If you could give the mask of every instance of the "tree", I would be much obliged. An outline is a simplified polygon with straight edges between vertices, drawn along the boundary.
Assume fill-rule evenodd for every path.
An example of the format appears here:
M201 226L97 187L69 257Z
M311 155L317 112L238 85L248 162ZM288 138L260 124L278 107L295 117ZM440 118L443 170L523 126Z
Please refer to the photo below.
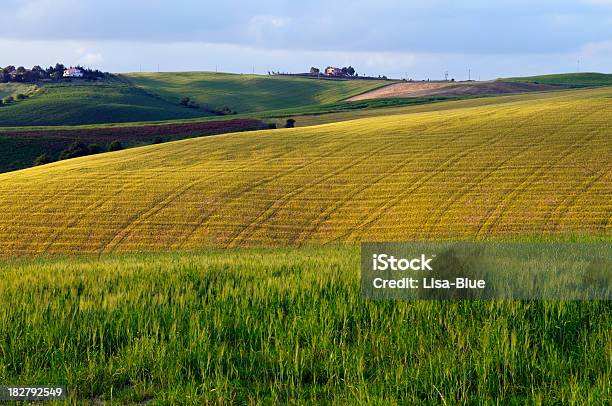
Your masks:
M347 66L349 67L344 67L341 69L343 77L344 76L354 76L355 74L355 69L351 66Z
M69 147L61 152L59 159L61 160L65 159L69 159L89 155L90 151L87 145L82 142L78 141L74 141Z
M45 70L40 67L39 65L36 65L31 69L30 74L31 78L35 81L47 78L48 76Z
M16 97L17 100L24 100L28 98L28 96L24 94L17 94Z
M116 141L111 142L108 148L108 151L117 151L125 149L124 148L120 141L114 140Z
M165 140L160 136L156 136L153 141L153 144L160 144L165 142Z
M179 102L180 105L190 108L192 108L196 109L200 107L198 103L197 103L193 100L190 99L190 97L183 97Z
M310 74L313 75L319 75L320 71L319 68L313 67L311 67L310 70Z
M63 76L64 71L66 67L62 64L58 63L55 65L56 66L51 68L51 72L49 75L52 79L56 80L60 80Z
M14 100L13 96L8 96L4 98L4 104L11 104Z
M60 72L53 71L50 75L50 78L57 81L58 80L60 80L63 76L63 72L60 73Z
M292 118L290 118L286 120L286 123L285 128L294 128L296 120Z
M53 162L53 159L46 153L44 153L40 155L34 160L33 165L35 166L44 165Z
M91 154L97 154L105 152L104 148L97 144L90 144L88 147L90 155Z

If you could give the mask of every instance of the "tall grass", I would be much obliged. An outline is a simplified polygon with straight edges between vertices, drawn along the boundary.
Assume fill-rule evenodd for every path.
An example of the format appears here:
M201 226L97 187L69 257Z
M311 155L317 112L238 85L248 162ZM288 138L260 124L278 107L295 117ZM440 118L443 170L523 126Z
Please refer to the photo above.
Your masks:
M8 260L0 263L0 384L68 384L71 401L96 399L135 402L152 399L161 403L296 403L305 402L434 404L479 403L583 403L602 404L610 400L612 307L609 302L519 302L497 301L463 302L377 302L361 299L359 287L359 250L353 247L306 248L296 249L258 249L159 254L136 254L75 259Z

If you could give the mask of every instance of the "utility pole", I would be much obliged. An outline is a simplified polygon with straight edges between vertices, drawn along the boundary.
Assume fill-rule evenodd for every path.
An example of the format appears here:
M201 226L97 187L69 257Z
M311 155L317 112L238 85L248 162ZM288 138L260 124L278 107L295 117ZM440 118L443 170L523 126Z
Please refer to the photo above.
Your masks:
M449 76L448 71L445 71L445 75L444 73L445 77L445 81L448 81L448 74Z
M468 81L472 80L471 79L471 69L468 69Z
M577 62L577 72L580 73L580 59L578 59Z

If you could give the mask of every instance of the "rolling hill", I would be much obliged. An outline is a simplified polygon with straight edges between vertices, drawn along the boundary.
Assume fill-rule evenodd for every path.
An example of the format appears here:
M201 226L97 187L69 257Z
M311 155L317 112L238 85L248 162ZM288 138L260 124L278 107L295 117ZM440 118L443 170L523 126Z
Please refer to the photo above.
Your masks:
M141 125L109 126L90 127L86 126L52 128L46 127L37 129L31 127L11 129L0 129L0 172L5 172L33 166L36 158L44 154L53 162L61 157L61 153L76 141L89 145L93 144L105 149L114 141L120 142L124 148L146 145L180 139L217 134L267 129L269 125L261 120L251 119L235 119L201 121L189 123L176 123Z
M154 250L344 242L455 238L481 239L549 235L586 234L594 237L610 235L612 211L612 148L610 144L612 112L612 89L600 89L574 93L558 99L530 100L503 104L372 118L311 127L232 134L181 141L76 159L0 175L0 254L9 255L52 253L99 253L139 250Z
M586 72L584 73L553 74L525 77L519 77L504 79L506 81L540 83L538 84L555 85L586 86L607 86L612 85L612 74L608 74L591 72Z
M9 105L0 107L0 126L28 126L51 125L58 126L126 122L166 120L202 117L212 115L207 112L183 107L166 101L148 94L142 90L118 81L110 81L103 83L66 84L48 84L41 87L28 99Z
M358 118L426 111L445 110L469 106L474 107L484 105L509 103L519 100L529 100L550 98L550 93L535 92L514 96L482 97L419 97L372 99L356 101L344 101L246 114L180 119L152 122L81 125L77 126L46 126L6 127L0 128L0 173L30 167L38 156L46 153L53 160L57 159L61 152L76 140L89 144L107 145L114 140L120 140L125 147L143 146L152 143L156 135L162 136L166 141L216 133L236 132L238 127L230 123L239 120L255 121L250 117L255 116L265 122L254 125L247 125L244 129L262 128L261 124L274 123L279 127L284 127L288 118L297 119L295 126L303 126L342 121ZM222 126L224 122L229 123L223 132L216 128L211 132L208 128ZM559 94L554 96L556 100L565 96Z
M238 113L301 107L335 102L389 83L384 81L363 81L321 80L300 78L187 72L183 73L149 73L125 75L117 75L114 79L98 82L49 83L38 87L32 85L0 84L0 97L22 93L31 94L30 98L10 105L0 106L0 127L35 126L61 126L191 119L213 116L212 111L226 107ZM200 103L200 108L189 108L179 105L179 101L187 95Z
M387 81L357 80L332 80L279 76L246 75L204 72L181 72L179 73L134 73L122 75L127 80L150 93L158 95L172 103L177 103L182 97L191 97L201 104L216 108L227 106L240 113L290 108L336 102L393 82Z

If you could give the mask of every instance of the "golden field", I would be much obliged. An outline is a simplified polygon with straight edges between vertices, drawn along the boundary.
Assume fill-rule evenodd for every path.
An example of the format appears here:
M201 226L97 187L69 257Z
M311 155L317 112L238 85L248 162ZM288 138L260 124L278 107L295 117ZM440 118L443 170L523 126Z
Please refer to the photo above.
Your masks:
M5 256L62 253L98 253L220 247L298 245L317 243L456 238L484 239L500 237L581 234L609 237L612 225L612 88L564 92L544 98L518 97L502 104L486 103L478 107L463 101L456 109L440 103L409 114L390 115L301 128L239 133L173 142L76 159L0 175L0 254Z

